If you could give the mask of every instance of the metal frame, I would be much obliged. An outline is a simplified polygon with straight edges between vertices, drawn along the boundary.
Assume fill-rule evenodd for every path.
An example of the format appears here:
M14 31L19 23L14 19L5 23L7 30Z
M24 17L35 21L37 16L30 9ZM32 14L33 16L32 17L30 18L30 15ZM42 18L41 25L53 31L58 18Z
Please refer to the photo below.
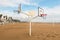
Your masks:
M32 28L31 29L32 25L32 22L31 21L36 18L39 17L44 17L39 15L42 15L40 14L39 13L39 9L43 10L43 14L44 13L44 9L43 9L39 7L38 8L38 15L32 18L31 14L30 16L29 25L29 36L31 36L32 32L31 34ZM18 11L16 12L21 13L22 13L26 15L29 17L29 15L25 13L22 12L21 9L21 3L18 8ZM21 12L18 12L19 10Z

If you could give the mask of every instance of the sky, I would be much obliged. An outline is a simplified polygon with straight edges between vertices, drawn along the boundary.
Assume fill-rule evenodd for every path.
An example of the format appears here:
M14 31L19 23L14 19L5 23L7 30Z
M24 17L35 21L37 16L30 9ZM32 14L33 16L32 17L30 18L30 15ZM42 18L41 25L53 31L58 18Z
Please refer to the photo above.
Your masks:
M4 15L12 16L13 18L18 18L18 19L25 20L26 19L27 20L28 17L25 15L21 13L21 14L18 14L13 11L18 9L18 6L20 4L22 5L22 10L24 13L28 13L29 11L34 11L35 14L37 15L37 7L40 7L44 9L44 13L46 13L47 15L46 19L43 20L42 18L37 18L31 21L36 21L37 20L37 22L40 22L40 21L51 22L54 20L55 22L60 22L60 0L0 0L0 14L2 13ZM37 19L38 19L38 20Z

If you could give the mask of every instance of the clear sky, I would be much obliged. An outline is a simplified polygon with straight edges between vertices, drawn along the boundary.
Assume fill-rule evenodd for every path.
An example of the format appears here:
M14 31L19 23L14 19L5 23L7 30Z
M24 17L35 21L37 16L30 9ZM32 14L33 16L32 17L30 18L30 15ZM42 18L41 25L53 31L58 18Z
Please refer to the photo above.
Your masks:
M49 17L47 18L51 17L52 18L51 16L54 16L56 18L54 19L59 19L60 21L59 17L60 19L60 0L0 0L0 13L3 13L4 15L5 12L9 14L10 15L12 15L14 13L13 10L17 10L18 8L18 6L21 2L22 6L22 11L28 11L29 9L29 11L33 10L33 11L37 12L37 8L38 6L44 9L46 14L48 14Z

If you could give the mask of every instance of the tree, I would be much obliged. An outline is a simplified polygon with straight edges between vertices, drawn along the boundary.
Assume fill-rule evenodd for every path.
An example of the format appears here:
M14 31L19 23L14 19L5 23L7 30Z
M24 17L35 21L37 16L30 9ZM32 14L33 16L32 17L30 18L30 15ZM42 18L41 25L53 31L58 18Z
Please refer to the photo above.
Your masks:
M2 15L1 13L0 16L0 20L1 22Z

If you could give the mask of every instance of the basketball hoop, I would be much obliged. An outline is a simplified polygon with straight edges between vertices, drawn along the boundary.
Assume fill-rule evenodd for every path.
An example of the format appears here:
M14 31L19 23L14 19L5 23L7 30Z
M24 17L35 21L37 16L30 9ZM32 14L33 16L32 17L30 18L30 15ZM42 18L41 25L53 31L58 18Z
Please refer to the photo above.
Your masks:
M44 9L38 7L38 16L43 18L44 20L46 18L47 14L44 14Z

